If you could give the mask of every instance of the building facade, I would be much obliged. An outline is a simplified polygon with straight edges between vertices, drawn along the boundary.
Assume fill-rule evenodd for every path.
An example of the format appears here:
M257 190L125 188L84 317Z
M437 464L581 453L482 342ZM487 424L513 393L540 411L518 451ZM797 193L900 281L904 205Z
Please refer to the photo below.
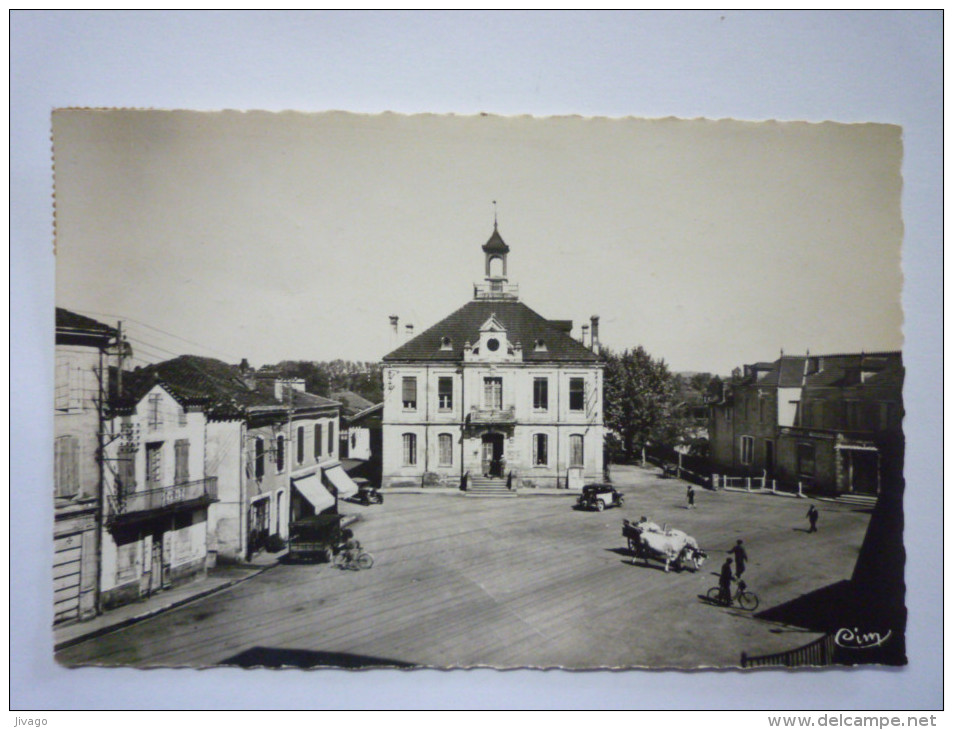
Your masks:
M131 602L183 582L206 576L208 554L208 508L217 498L217 479L206 475L206 418L201 401L184 397L169 386L159 382L149 387L143 385L115 403L108 428L109 436L105 451L107 464L104 495L104 524L101 555L101 602L105 609Z
M715 469L729 474L765 477L822 493L879 495L886 486L902 478L903 443L902 424L903 411L902 398L903 368L900 352L785 356L773 362L749 364L725 385L722 395L711 403L709 430L712 463Z
M473 299L455 312L383 357L384 405L382 424L383 458L382 486L415 485L463 486L476 477L505 481L509 487L581 487L585 481L601 479L603 466L602 362L598 355L598 318L593 317L592 349L571 337L571 321L545 319L519 300L517 288L507 278L507 247L496 227L483 249L485 260L485 282L474 286Z
M117 352L118 332L111 327L64 309L56 308L54 415L54 622L89 619L98 613L99 532L103 487L102 435L109 387L110 364Z

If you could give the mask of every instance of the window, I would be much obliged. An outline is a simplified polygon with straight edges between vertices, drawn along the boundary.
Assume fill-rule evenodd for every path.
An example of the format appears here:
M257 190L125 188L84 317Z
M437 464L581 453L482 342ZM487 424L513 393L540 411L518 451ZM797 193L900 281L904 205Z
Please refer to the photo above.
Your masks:
M583 378L570 378L569 389L569 407L571 411L580 411L584 410L585 389L585 383Z
M357 435L356 432L352 432L350 438L350 442L351 448L356 448Z
M276 472L279 473L283 472L285 467L285 438L283 434L278 434L276 441L276 452L275 456L276 464Z
M408 433L403 435L403 464L406 466L411 466L416 465L417 461L416 444L416 435Z
M491 338L486 341L487 350L491 352L496 352L500 347L500 343L498 339L494 338Z
M444 336L441 341L441 350L452 350L452 341L450 337Z
M181 484L189 481L189 439L179 439L174 442L175 464L175 484Z
M579 467L584 465L584 443L582 435L575 434L570 436L570 466Z
M54 461L55 465L55 496L60 497L71 497L77 494L79 490L79 442L76 436L60 436L55 441Z
M76 411L82 409L82 372L76 369L68 357L57 358L55 376L55 410Z
M753 453L754 439L750 436L740 436L741 463L745 465L750 465L753 460Z
M146 446L146 486L148 490L157 489L162 486L162 442L156 443L148 443Z
M322 446L323 442L322 427L321 423L316 423L314 429L314 453L315 459L319 458L322 454Z
M805 443L800 443L797 447L798 474L802 476L813 477L815 472L815 448L813 444Z
M402 400L404 409L412 410L416 410L417 406L417 381L415 377L404 377L402 380Z
M536 339L534 343L534 350L537 352L544 352L548 349L546 344L543 339Z
M453 404L453 379L450 377L438 377L438 404L439 410L444 411L452 410Z
M439 466L451 466L453 462L452 458L453 444L453 437L449 434L440 434L438 438L439 444Z
M484 379L484 408L502 410L502 378L498 377L488 377Z
M328 452L329 456L332 456L334 452L334 439L335 425L334 421L328 421Z
M259 481L263 478L265 470L265 457L264 440L260 437L256 437L254 448L254 473L255 479Z
M149 396L148 424L151 429L155 429L162 425L162 414L160 408L162 398L161 394L156 393Z
M548 465L548 438L546 434L534 434L533 439L533 462L534 466L544 466Z
M121 498L126 495L134 493L136 485L135 474L135 452L131 450L121 450L117 466L117 497Z
M548 377L535 377L533 387L533 408L536 410L548 410Z
M297 427L297 441L296 445L297 449L297 463L300 464L304 462L305 458L305 431L304 427Z

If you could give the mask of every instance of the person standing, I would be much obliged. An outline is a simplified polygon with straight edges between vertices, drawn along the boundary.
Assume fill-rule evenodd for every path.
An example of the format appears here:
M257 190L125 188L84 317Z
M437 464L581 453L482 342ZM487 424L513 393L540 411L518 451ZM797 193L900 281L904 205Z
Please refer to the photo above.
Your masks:
M687 509L695 509L695 491L692 485L690 483L687 488Z
M819 513L815 506L811 505L806 515L810 523L809 533L817 532L817 524Z
M735 577L740 579L745 570L748 557L745 549L743 545L743 540L738 539L736 545L730 550L728 552L734 554L735 570Z
M732 560L729 556L722 566L719 578L720 597L723 603L727 606L731 604L731 595L732 569Z

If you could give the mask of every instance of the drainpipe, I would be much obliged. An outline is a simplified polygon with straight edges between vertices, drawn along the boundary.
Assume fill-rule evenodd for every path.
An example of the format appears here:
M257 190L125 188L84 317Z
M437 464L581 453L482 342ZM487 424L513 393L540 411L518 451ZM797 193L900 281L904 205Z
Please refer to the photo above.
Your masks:
M465 422L466 414L465 387L465 368L462 364L460 368L461 380L461 395L459 404L461 416L460 427L460 485L464 488L465 470L465 436L466 426Z
M425 416L424 420L425 430L424 476L429 472L429 445L430 423L429 397L430 391L430 369L428 365L425 368ZM424 479L422 476L421 486L424 486ZM408 333L412 333L411 329Z

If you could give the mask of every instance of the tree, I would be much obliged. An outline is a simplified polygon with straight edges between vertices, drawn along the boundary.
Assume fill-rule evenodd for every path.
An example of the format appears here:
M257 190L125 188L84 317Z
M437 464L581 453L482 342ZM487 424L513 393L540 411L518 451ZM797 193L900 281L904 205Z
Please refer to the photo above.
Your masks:
M604 375L604 417L607 428L621 439L621 447L628 453L648 443L672 446L682 441L687 431L686 419L677 413L676 407L679 381L669 370L663 359L655 360L640 346L631 351L627 349L620 353L604 350L606 365Z

